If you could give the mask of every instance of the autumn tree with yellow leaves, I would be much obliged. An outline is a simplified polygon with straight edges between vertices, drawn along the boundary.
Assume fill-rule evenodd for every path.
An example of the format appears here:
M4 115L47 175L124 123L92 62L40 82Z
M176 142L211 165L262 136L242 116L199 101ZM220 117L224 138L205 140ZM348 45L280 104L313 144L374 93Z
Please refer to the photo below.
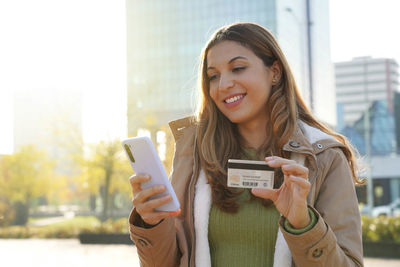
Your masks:
M114 207L114 203L115 199L118 195L122 195L125 199L130 199L129 177L132 173L130 165L122 149L121 140L112 140L110 141L102 141L95 145L91 146L86 154L81 161L82 167L82 173L77 179L80 189L81 190L93 196L100 196L102 203L102 210L101 219L106 220L110 214L110 208Z
M11 155L6 155L1 158L0 163L0 201L8 203L14 207L15 215L14 223L18 225L24 225L27 223L31 201L35 198L42 196L50 196L57 182L54 178L54 162L50 161L44 151L40 151L35 146L30 145L24 146L17 152Z

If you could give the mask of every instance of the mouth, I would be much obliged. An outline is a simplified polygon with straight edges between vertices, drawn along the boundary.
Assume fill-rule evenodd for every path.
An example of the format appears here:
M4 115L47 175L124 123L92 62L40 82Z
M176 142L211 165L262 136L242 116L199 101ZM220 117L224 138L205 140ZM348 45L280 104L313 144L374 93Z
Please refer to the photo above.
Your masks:
M242 100L246 95L245 93L243 94L237 94L230 96L222 101L225 103L228 104L233 104Z

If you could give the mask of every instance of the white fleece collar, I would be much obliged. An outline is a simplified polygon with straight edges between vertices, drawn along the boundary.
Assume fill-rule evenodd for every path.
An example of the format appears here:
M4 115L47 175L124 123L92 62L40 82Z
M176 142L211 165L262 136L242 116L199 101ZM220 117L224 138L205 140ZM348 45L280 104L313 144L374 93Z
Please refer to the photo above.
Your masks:
M208 183L203 169L201 169L198 180L195 187L194 210L194 219L196 239L195 250L195 266L211 267L211 261L209 244L208 239L208 232L209 214L211 207L211 187Z
M320 130L309 125L302 121L299 121L299 125L304 135L311 145L321 140L328 139L334 140L336 139L332 136Z

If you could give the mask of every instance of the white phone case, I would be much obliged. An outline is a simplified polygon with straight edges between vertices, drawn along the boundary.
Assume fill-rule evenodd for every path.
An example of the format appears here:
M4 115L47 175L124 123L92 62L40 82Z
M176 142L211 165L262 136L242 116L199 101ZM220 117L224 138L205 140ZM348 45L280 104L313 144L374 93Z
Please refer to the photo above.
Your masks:
M173 200L155 209L157 211L175 211L179 209L180 205L172 186L164 169L160 159L151 140L147 137L136 137L127 139L122 142L122 146L126 153L133 169L136 174L148 174L151 178L150 180L141 184L142 190L155 185L164 185L166 189L163 193L156 195L148 199L152 199L167 195L171 195ZM129 156L128 148L131 154Z

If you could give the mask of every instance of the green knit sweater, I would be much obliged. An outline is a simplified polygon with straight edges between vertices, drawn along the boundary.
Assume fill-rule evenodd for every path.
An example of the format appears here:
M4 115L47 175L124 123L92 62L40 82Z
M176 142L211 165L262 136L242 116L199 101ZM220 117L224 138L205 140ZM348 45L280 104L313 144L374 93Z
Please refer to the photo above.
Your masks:
M278 222L280 215L274 205L267 207L263 206L258 199L251 200L250 190L246 189L239 198L240 207L236 214L231 214L221 211L216 205L212 205L210 213L209 224L209 241L212 267L241 266L250 266L254 267L261 266L273 266L273 260L278 228Z
M237 213L231 214L221 211L217 206L213 204L210 211L209 224L209 241L212 267L241 266L250 266L254 267L261 266L273 266L273 260L278 228L278 223L280 215L273 204L268 207L263 206L260 199L251 198L251 193L249 189L245 189L238 199L240 206ZM246 158L255 159L255 154L251 153L253 151L246 151Z

